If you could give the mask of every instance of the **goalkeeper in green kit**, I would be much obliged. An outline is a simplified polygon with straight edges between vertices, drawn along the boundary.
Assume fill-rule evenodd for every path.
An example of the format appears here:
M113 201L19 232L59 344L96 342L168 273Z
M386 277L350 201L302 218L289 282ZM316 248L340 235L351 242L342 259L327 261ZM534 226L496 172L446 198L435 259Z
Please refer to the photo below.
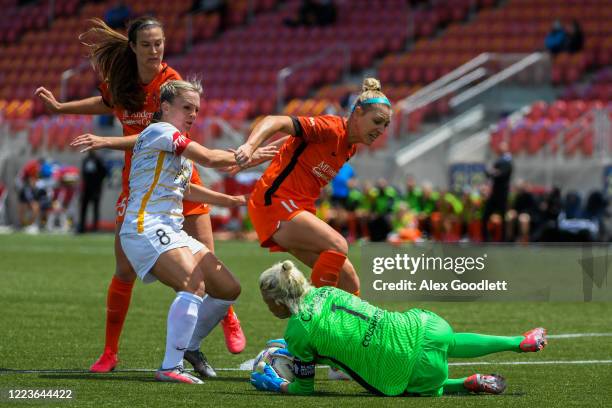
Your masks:
M432 312L420 309L412 309L402 313L388 311L375 307L353 295L333 287L313 288L291 261L284 261L263 272L259 279L261 293L271 312L278 318L290 318L283 340L274 340L275 345L284 347L275 352L293 356L295 380L290 383L277 375L270 365L265 365L263 371L251 373L251 382L257 389L303 395L313 394L314 388L315 363L326 364L344 371L371 393L388 396L439 396L445 393L466 393L470 392L498 394L506 389L505 379L498 375L475 374L465 378L448 379L448 358L471 358L504 351L537 352L547 344L546 331L542 328L533 329L520 336L507 337L467 333L455 333L446 321Z

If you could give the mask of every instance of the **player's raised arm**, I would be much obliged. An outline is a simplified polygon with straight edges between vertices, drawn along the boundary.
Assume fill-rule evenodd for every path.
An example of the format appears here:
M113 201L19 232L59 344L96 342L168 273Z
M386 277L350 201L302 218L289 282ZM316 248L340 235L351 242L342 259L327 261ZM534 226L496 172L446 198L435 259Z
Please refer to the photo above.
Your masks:
M257 124L244 144L239 147L236 151L236 160L239 165L243 166L249 163L253 158L254 153L261 144L279 132L290 135L295 134L295 129L291 117L287 116L267 116Z
M96 96L68 102L59 102L55 97L51 91L43 87L36 88L34 95L41 99L47 110L52 113L61 114L84 114L88 115L103 114L107 114L112 113L112 109L104 103L102 96Z
M209 149L195 142L191 142L186 147L182 154L185 157L205 167L219 168L233 165L237 163L234 152L216 149ZM278 151L278 148L274 146L267 146L257 150L252 156L253 160L262 162L270 159L275 156Z
M187 201L201 202L218 206L227 207L236 207L246 205L247 201L247 196L243 195L233 196L218 192L196 184L190 183L188 188L184 191L184 199L189 200Z
M87 133L76 137L70 144L71 147L81 148L80 152L86 152L92 150L106 149L119 150L131 150L134 146L138 137L138 134L127 136L117 137L119 136L99 136Z

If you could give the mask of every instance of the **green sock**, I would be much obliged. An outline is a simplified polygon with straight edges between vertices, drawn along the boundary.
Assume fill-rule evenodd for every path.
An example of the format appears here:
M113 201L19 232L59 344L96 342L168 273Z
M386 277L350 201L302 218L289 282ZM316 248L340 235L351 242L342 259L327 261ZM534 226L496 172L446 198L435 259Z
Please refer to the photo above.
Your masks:
M453 340L449 346L448 353L448 357L459 358L471 358L478 357L494 353L506 351L520 351L519 345L525 337L521 336L496 336L471 333L455 333Z
M443 385L443 392L446 393L468 393L468 389L467 391L464 386L464 382L467 377L463 377L465 378L455 379L450 379L450 378L445 381Z

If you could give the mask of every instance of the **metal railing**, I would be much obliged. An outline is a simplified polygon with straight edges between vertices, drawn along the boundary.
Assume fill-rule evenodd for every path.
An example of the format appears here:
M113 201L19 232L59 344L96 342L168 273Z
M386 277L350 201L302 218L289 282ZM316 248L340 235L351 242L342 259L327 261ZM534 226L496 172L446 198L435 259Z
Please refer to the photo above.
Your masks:
M65 103L67 96L68 81L71 79L70 78L77 74L81 72L86 68L90 67L89 61L83 61L82 63L75 67L66 70L62 72L60 82L60 101Z
M287 78L300 70L313 65L330 55L331 53L339 51L343 54L343 77L346 78L350 71L351 62L350 49L348 46L342 43L337 43L325 49L316 55L309 57L290 66L285 67L278 71L277 78L277 102L276 109L278 113L282 112L285 103L286 85Z
M537 73L540 77L544 76L545 68L550 62L549 54L537 52L530 54L513 54L483 53L397 103L397 109L395 113L401 120L401 126L394 128L390 138L398 138L408 132L409 115L427 107L445 98L449 98L448 105L450 109L456 109L470 101L474 105L479 103L478 97L530 68L539 67L541 71ZM472 106L462 106L463 108L468 109Z

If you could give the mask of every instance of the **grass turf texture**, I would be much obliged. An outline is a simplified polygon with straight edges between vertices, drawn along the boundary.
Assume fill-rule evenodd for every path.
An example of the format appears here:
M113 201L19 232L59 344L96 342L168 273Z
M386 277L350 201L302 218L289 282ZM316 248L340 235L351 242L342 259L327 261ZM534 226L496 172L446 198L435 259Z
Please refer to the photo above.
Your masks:
M502 396L445 396L441 398L383 398L370 395L354 382L328 382L326 369L317 370L317 396L297 397L274 395L257 391L248 383L248 373L243 371L218 371L219 377L201 386L156 383L151 372L122 372L98 374L62 372L44 373L15 373L10 370L86 370L103 349L106 290L114 269L111 235L77 236L29 236L16 234L0 236L0 274L2 291L0 297L0 389L4 398L0 406L61 406L65 404L82 407L117 406L141 407L196 406L216 407L267 406L357 406L370 403L376 406L447 407L497 406L604 407L612 398L612 364L542 365L479 365L477 361L612 360L612 342L610 337L594 337L551 340L548 348L541 354L504 353L471 360L474 365L449 367L451 377L462 377L477 372L485 373L496 372L505 376L510 386ZM455 330L504 335L514 335L541 324L552 333L612 332L610 303L450 303L392 304L383 305L391 309L401 310L416 306L432 310L448 320ZM259 273L276 261L287 258L288 254L269 254L254 243L218 242L217 254L241 280L243 291L236 308L248 341L246 351L239 355L231 355L226 351L221 330L217 328L204 343L203 349L214 367L238 367L240 363L255 356L263 347L266 340L281 336L286 324L270 315L260 297L256 284ZM163 358L167 309L174 296L171 290L158 283L145 286L139 281L136 285L121 341L119 369L157 368ZM72 401L6 401L7 389L72 389L74 396ZM358 248L353 248L351 254L354 259L358 256Z

